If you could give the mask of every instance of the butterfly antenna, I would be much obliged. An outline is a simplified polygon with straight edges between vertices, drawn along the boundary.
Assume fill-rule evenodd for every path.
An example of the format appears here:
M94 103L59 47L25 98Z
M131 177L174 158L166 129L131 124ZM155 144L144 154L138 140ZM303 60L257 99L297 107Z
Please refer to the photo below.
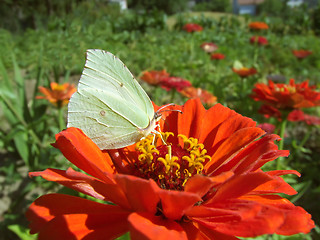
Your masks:
M183 112L181 110L175 109L171 109L161 110L170 106L175 106L175 105L174 103L170 103L168 104L167 104L163 106L156 111L157 114L161 115L162 112L174 111L178 112L182 114Z

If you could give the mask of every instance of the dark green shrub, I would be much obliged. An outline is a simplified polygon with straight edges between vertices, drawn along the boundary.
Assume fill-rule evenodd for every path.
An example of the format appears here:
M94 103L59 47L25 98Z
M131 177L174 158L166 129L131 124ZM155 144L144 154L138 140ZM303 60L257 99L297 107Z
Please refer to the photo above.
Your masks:
M265 0L264 2L258 5L258 13L272 16L281 16L286 5L285 4L286 1L280 0Z
M231 2L228 0L212 0L210 1L202 2L195 5L193 8L194 11L208 11L225 12L230 12L231 10Z
M152 11L155 10L162 11L168 14L173 14L179 12L181 12L187 10L188 6L188 0L160 0L162 1L156 0L128 0L127 3L128 3L128 7L131 8L138 10Z

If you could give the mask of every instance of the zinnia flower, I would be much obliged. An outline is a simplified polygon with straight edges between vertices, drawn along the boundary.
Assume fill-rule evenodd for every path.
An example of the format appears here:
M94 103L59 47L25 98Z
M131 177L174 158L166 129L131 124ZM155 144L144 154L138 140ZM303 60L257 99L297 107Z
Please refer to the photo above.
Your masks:
M202 26L199 25L194 23L188 23L183 26L183 30L184 30L190 33L195 32L199 32L203 30Z
M280 121L281 121L281 117L282 115L280 111L275 107L269 105L263 104L258 111L260 114L264 115L264 117L268 118L272 117L276 118Z
M269 28L269 27L266 23L262 22L252 22L249 24L249 28L253 30L265 30Z
M200 47L206 52L209 53L211 53L217 50L218 48L219 47L215 44L211 42L205 42L203 43L202 43Z
M39 89L40 92L46 96L38 96L35 98L40 99L46 99L55 106L60 107L67 105L73 93L77 91L73 84L65 83L61 85L55 82L51 82L50 84L50 88L47 88L40 86Z
M221 60L225 58L225 55L221 53L215 53L211 54L211 59L214 60Z
M261 36L252 36L250 39L250 43L252 44L256 44L256 43L261 46L267 45L268 44L268 40L265 38Z
M300 108L307 108L316 106L320 106L320 93L315 91L316 86L309 86L308 80L305 81L299 84L295 83L294 79L290 79L289 84L275 83L270 80L269 81L268 85L261 83L257 83L252 91L254 93L250 96L256 101L260 101L266 104L274 107L278 109L288 109L290 110Z
M313 51L303 50L292 50L292 52L296 58L301 59L305 58L313 53L311 52Z
M259 127L263 130L268 134L270 134L274 133L275 127L275 125L268 123L260 123L262 124L258 124L257 127Z
M202 103L208 106L213 106L217 101L217 97L205 90L200 88L196 88L192 86L184 88L179 92L182 94L182 95L190 99L199 98Z
M240 77L244 78L245 77L249 77L247 76L253 75L257 73L257 70L255 68L251 68L241 67L243 68L235 69L237 68L232 68L233 72L234 72L240 76Z
M179 77L165 77L167 78L162 78L160 83L161 87L168 91L171 89L176 89L178 91L182 90L183 88L191 86L191 83L189 81Z
M287 118L289 121L296 122L304 122L308 124L309 125L320 125L320 119L319 117L306 114L302 111L300 109L296 109L289 113Z
M152 85L158 85L162 80L162 79L166 78L170 76L169 73L166 72L166 70L158 71L152 70L154 71L147 71L143 72L143 75L139 78L141 79L148 83Z
M129 231L132 240L149 239L170 239L193 240L197 239L236 240L235 236L244 237L253 237L263 234L276 234L291 235L301 232L308 233L314 226L311 216L302 208L294 205L289 201L277 194L296 194L295 190L279 176L287 174L300 174L293 170L281 170L265 172L260 169L264 164L281 156L288 156L288 151L278 149L274 141L280 138L276 135L264 135L264 131L256 126L255 122L219 104L208 110L204 109L199 100L189 100L184 106L179 108L183 113L169 112L165 121L160 122L164 144L160 138L154 141L152 135L131 146L117 150L101 151L80 129L70 128L59 133L53 146L61 150L66 158L89 175L70 169L66 170L48 169L41 172L31 172L30 177L40 176L47 180L55 182L100 200L96 202L78 197L61 194L48 194L40 197L30 206L26 214L27 218L30 222L31 233L38 233L39 240L62 239L85 239L89 240L114 239ZM104 204L111 201L112 205Z

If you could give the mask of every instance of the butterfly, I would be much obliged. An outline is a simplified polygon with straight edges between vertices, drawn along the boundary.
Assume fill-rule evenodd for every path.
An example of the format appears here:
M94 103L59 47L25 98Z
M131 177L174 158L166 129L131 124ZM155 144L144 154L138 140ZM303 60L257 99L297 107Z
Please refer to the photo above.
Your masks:
M128 146L137 142L152 133L159 133L155 130L161 117L161 108L155 112L151 100L129 70L120 59L113 55L112 53L96 49L89 49L87 53L86 63L79 82L77 91L72 96L68 105L68 112L67 127L75 127L79 128L90 138L97 144L100 149L116 149Z

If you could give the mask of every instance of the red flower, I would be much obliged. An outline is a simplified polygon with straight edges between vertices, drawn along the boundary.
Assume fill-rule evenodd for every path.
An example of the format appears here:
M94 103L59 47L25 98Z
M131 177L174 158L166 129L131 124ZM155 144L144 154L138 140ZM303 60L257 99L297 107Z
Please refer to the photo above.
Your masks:
M211 54L211 59L214 60L221 60L225 58L225 55L221 53L215 53Z
M202 43L200 47L206 52L209 53L211 53L217 50L218 48L219 47L215 44L211 42L205 42L203 43Z
M39 89L40 92L46 96L38 96L35 98L40 99L46 99L55 106L60 107L67 105L73 93L77 91L73 84L65 83L61 85L57 83L51 81L50 86L51 89L40 86Z
M249 24L249 28L253 30L265 30L269 28L269 27L266 23L262 22L252 22Z
M303 50L292 50L292 52L296 58L301 59L305 58L313 53L311 52L313 51Z
M154 71L155 70L151 71L147 71L143 72L143 75L139 78L141 79L148 83L152 85L158 85L162 80L162 79L166 78L170 76L169 73L166 72L166 70L158 71Z
M280 111L276 108L272 106L268 105L264 105L266 104L262 105L258 111L259 113L264 115L264 117L268 118L273 117L277 118L280 122L281 120L281 115L282 115Z
M235 69L237 68L232 68L233 72L234 72L240 76L240 77L244 78L245 77L249 77L247 76L253 75L257 73L257 70L255 68L251 68L241 67L243 68Z
M183 26L183 30L184 30L190 33L195 32L199 32L203 30L202 26L199 25L194 23L188 23Z
M184 88L179 92L182 94L182 95L190 99L199 98L202 103L208 106L213 106L217 101L217 97L216 97L207 91L203 89L199 88L196 88L192 86Z
M301 232L308 233L314 226L311 216L303 209L294 205L289 201L277 194L283 193L291 195L297 192L279 176L287 174L300 174L293 170L282 170L265 172L260 169L264 164L281 156L288 156L288 151L278 149L274 141L280 138L276 135L264 135L264 131L256 126L255 122L219 104L208 110L204 109L199 100L189 100L183 107L179 107L183 113L173 112L167 113L166 120L160 122L165 144L158 138L153 146L153 136L149 136L132 146L117 150L101 151L80 129L70 128L56 135L55 147L60 149L66 158L89 175L70 169L66 170L50 169L40 172L31 172L30 177L41 176L47 180L53 181L103 201L114 203L110 205L63 194L48 194L37 199L29 208L26 215L30 223L31 233L38 233L39 240L47 239L113 239L129 231L132 239L178 239L182 240L193 239L220 239L237 240L235 236L244 237L253 237L263 234L276 234L291 235Z
M275 125L268 123L261 123L263 124L258 124L257 127L259 127L263 130L268 134L270 134L274 133L275 127Z
M171 89L176 89L178 91L182 90L183 88L191 86L191 83L188 81L182 78L178 77L165 77L167 78L162 78L160 83L161 87L168 91Z
M320 105L320 93L315 91L314 90L316 86L309 86L308 80L305 81L299 84L295 84L294 78L290 80L289 84L283 84L279 83L277 84L269 80L269 84L267 85L263 83L257 83L252 91L254 93L250 96L256 101L260 101L266 104L274 107L278 109L288 109L305 108L312 107Z
M296 109L289 113L287 118L289 121L296 122L304 122L308 124L309 125L320 125L320 118L318 117L306 114L302 111L300 109Z
M252 44L256 44L256 43L261 46L267 45L268 44L268 40L265 38L261 36L252 36L250 39L250 43Z

